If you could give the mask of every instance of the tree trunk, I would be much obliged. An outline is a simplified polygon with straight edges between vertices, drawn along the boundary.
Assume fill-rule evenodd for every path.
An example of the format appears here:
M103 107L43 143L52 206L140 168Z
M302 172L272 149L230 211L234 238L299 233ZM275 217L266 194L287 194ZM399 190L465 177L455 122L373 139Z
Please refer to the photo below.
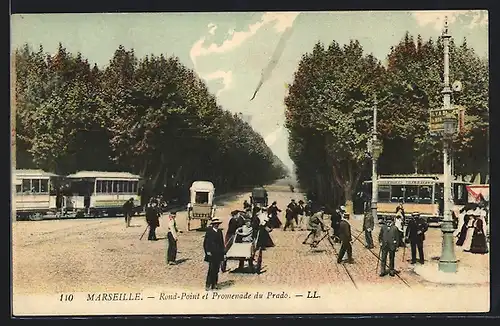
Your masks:
M352 190L352 186L351 188L350 184L346 184L343 188L344 194L346 211L350 216L352 219L353 215L353 209Z

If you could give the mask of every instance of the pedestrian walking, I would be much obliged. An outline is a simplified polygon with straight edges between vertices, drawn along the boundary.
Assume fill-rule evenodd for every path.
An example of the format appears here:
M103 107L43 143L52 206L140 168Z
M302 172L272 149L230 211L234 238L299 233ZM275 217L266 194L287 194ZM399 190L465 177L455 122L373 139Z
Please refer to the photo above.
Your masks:
M399 234L398 239L398 247L405 247L404 238L404 216L402 212L400 210L396 215L394 220L394 224L398 230Z
M292 216L292 218L297 226L298 228L298 221L299 209L298 205L295 201L295 199L291 199L290 203L286 207L290 209Z
M282 213L282 210L277 207L277 203L278 202L274 201L273 202L267 211L269 215L270 220L269 222L269 226L272 228L280 228L282 224L278 216L281 211Z
M305 204L303 200L299 200L297 207L298 219L298 225L299 229L303 230L305 229L304 218L305 208Z
M475 211L473 214L474 220L473 226L474 226L470 250L471 253L484 254L488 253L488 249L485 230L484 226L484 222L479 212Z
M217 289L218 279L218 275L221 265L221 264L224 259L225 249L222 231L219 228L221 223L220 219L214 217L211 221L210 227L206 230L203 247L204 245L205 258L203 260L209 264L206 280L205 288L207 291L211 289Z
M346 252L348 256L348 263L354 263L352 255L352 242L351 227L348 221L349 219L349 213L344 213L339 224L339 238L341 242L341 247L338 254L337 263L341 263Z
M411 250L411 264L415 264L417 260L416 257L416 252L418 248L419 260L420 264L424 264L424 256L423 243L425 239L425 233L428 228L428 224L423 220L418 212L414 212L411 217L408 223L405 236L407 242L410 242Z
M244 224L244 220L240 213L240 211L236 210L231 212L231 217L229 220L227 229L225 237L225 244L227 245L230 240L235 234L236 230Z
M269 231L272 231L268 224L269 224L269 216L266 208L263 208L261 213L258 215L260 223L259 226L258 238L257 240L256 249L260 249L264 250L269 247L274 247L275 245L270 235Z
M370 249L374 248L374 245L372 236L372 232L374 228L374 218L370 208L370 204L365 204L364 214L363 225L363 230L365 234L365 239L366 243L365 248Z
M287 207L285 211L285 222L284 229L282 230L286 231L286 229L290 227L293 232L294 230L294 225L293 220L294 222L294 216L291 208L289 207Z
M159 221L160 213L159 213L157 200L153 198L151 198L150 202L147 207L146 210L146 221L149 227L149 229L148 240L152 241L156 241L157 239L156 234L155 232L156 228L160 226Z
M345 214L345 206L340 206L339 208L335 210L331 217L331 226L333 230L333 235L332 237L335 242L339 242L339 231L340 223L344 214Z
M176 262L177 249L178 235L178 230L176 222L176 213L172 212L169 216L168 228L167 239L168 243L167 254L167 263L170 265L174 265Z
M467 212L464 212L463 222L460 229L456 243L457 246L463 246L467 236L467 231L472 217L471 216L469 211L465 211Z
M252 206L247 200L244 200L243 205L243 210L251 209L251 205Z
M122 207L122 210L124 215L126 227L130 227L131 218L134 212L134 200L135 199L131 198L130 199L126 201Z
M394 225L394 216L387 216L384 223L381 227L379 235L379 240L381 251L380 263L381 265L380 276L382 277L388 274L391 276L395 276L397 273L395 269L395 255L399 242L399 232L398 228ZM387 271L387 256L389 256L389 271Z
M313 248L317 246L319 241L318 240L322 230L325 230L323 217L324 215L325 207L321 207L318 212L317 212L310 217L309 222L308 228L311 232L308 236L303 242L303 244L306 244L307 239L312 235L313 239L311 246Z

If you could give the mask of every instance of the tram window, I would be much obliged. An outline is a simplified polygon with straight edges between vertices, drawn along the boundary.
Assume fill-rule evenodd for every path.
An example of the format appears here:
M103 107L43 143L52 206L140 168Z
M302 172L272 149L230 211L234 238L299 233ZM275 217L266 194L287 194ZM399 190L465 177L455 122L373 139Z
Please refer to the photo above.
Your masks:
M391 202L395 202L398 203L404 200L404 198L405 186L399 185L394 185L392 186L391 187Z
M111 192L114 193L118 192L118 185L117 181L112 181L112 186L111 190L112 188Z
M129 182L127 181L121 181L121 191L124 193L128 193L128 186Z
M418 186L406 186L405 189L405 202L410 203L414 203L418 202Z
M106 193L111 193L112 191L112 181L107 180L106 182L105 180L106 184Z
M432 202L432 187L430 186L420 186L419 189L419 193L418 191L419 197L418 202L424 204L431 204Z
M125 193L129 193L130 191L130 181L122 181L122 191Z
M27 179L23 179L22 182L22 192L31 192L31 180Z
M48 191L48 181L47 179L44 179L40 180L40 192L43 193L47 193Z
M39 193L40 191L40 179L32 179L31 182L31 192L34 193Z
M101 180L97 180L96 183L96 192L98 193L102 193L103 184Z
M132 190L131 192L133 193L137 193L138 189L138 183L137 181L133 181L132 184Z
M390 186L379 186L378 197L378 201L387 203L390 202Z
M22 191L22 186L20 185L16 185L16 193L21 193Z
M196 192L195 201L196 204L204 204L208 203L208 192Z

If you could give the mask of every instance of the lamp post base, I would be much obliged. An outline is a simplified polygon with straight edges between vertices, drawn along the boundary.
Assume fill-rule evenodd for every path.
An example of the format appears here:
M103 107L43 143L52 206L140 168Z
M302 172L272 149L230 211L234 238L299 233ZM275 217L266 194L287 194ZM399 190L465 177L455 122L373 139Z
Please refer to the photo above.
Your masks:
M440 259L438 266L439 271L447 273L456 273L458 268L457 260L455 255L454 248L454 239L453 234L454 230L453 228L452 221L448 220L442 221L443 242L442 251Z

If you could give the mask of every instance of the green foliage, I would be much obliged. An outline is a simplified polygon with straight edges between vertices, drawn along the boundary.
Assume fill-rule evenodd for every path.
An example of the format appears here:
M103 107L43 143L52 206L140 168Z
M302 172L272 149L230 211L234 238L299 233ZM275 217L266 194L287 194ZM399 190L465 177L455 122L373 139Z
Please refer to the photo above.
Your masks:
M377 131L384 149L379 161L379 174L408 173L442 173L442 140L429 135L429 110L441 108L443 104L442 94L443 46L442 39L423 41L419 35L416 40L407 33L399 43L392 48L388 56L388 65L385 69L371 55L364 55L361 47L356 40L341 48L335 41L326 49L320 44L316 44L310 53L304 54L299 64L285 100L286 108L286 125L290 132L289 147L290 155L296 166L296 174L302 186L318 196L320 201L337 204L341 201L349 201L360 180L368 178L371 172L367 167L366 145L371 133L371 125L374 105L378 108ZM462 92L453 94L452 103L466 108L466 129L455 137L453 144L455 173L461 175L487 172L488 162L488 62L478 57L465 41L458 47L450 40L450 82L460 80L464 86Z
M19 145L17 149L18 167L37 167L63 174L83 170L121 170L139 173L147 180L146 187L148 191L163 191L180 187L185 190L193 180L212 180L220 192L247 185L266 183L286 175L283 163L275 157L260 135L239 118L218 106L215 98L195 73L181 64L178 58L152 55L141 59L136 58L133 50L127 50L121 45L116 51L108 66L101 71L95 64L92 69L79 53L75 56L68 53L61 44L55 56L45 56L41 47L35 54L27 45L16 51L17 140Z

